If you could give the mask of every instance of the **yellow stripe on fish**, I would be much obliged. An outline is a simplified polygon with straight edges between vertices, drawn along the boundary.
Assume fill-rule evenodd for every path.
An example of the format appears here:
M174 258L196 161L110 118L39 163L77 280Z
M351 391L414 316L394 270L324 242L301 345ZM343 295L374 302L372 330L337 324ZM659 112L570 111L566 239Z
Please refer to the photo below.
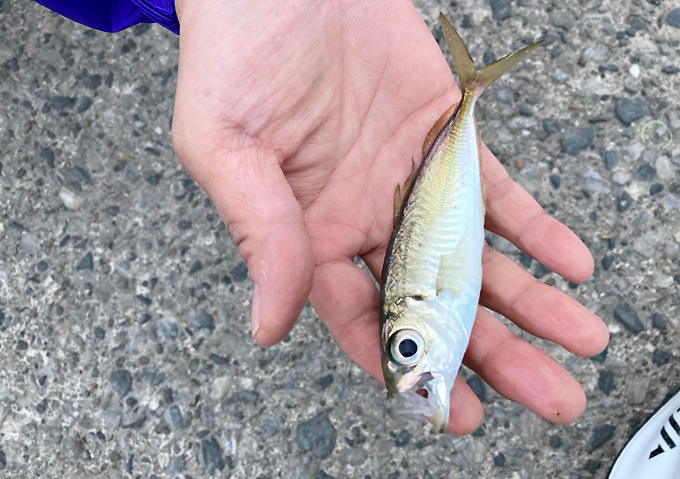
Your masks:
M539 45L534 44L476 71L471 57L461 38L444 16L440 15L443 32L449 46L459 78L463 95L460 103L450 108L435 124L425 140L422 163L403 189L398 185L395 191L395 226L383 266L381 297L381 351L383 372L388 392L388 413L395 418L416 417L428 419L438 431L445 432L448 422L451 390L469 340L480 294L482 274L481 258L484 241L484 216L485 208L481 183L479 139L474 114L475 102L484 89Z

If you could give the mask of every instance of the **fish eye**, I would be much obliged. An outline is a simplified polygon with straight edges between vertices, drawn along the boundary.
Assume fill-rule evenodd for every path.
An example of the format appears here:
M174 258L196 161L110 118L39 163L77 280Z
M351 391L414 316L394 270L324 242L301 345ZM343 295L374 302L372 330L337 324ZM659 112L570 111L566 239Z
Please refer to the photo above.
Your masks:
M392 335L391 344L391 354L394 360L403 365L409 366L418 362L424 353L425 343L421 334L414 330L410 329L405 329L399 331Z

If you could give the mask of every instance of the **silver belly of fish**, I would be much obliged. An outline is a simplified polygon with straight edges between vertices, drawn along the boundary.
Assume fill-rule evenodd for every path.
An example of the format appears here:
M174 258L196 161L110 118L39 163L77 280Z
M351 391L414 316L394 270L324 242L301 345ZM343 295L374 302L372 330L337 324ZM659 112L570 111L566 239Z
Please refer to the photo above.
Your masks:
M484 219L477 133L473 114L474 102L473 98L469 105L464 103L436 140L417 177L402 212L401 222L395 231L388 265L385 272L383 294L383 357L383 369L388 389L388 412L394 417L415 416L428 418L439 431L445 429L448 422L450 392L469 340L478 302L482 276L481 259L484 237L483 223Z
M430 421L438 431L444 432L448 424L451 390L468 344L477 309L482 279L481 259L484 242L484 219L485 209L480 172L480 145L474 115L475 103L485 88L539 45L537 44L525 48L477 71L463 42L443 15L439 18L461 82L462 100L447 120L445 116L435 124L429 138L441 127L432 144L424 146L427 152L402 202L399 186L395 195L395 207L399 203L399 214L395 216L395 227L387 252L382 274L381 353L383 373L388 392L388 411L392 417L420 417Z

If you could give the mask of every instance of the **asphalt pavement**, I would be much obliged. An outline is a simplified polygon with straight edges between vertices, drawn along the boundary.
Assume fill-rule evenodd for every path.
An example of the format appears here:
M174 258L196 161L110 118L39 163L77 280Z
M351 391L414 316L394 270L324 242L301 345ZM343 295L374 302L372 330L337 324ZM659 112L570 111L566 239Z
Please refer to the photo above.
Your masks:
M202 478L211 477L258 478L605 478L614 458L634 431L680 382L680 4L676 1L571 1L527 0L457 1L455 6L419 0L417 6L443 46L436 17L443 9L466 40L475 60L488 62L542 37L544 46L480 100L478 116L482 136L509 171L550 213L573 229L591 249L597 268L586 284L572 285L496 236L488 241L544 281L575 298L606 321L612 338L604 355L581 359L546 341L532 340L566 367L581 383L589 400L585 413L572 425L556 426L498 395L469 369L462 373L484 403L486 418L476 434L461 438L433 433L427 424L402 423L386 418L384 390L341 353L309 305L291 334L271 349L256 347L249 334L250 287L245 266L210 201L176 162L171 144L171 119L178 58L178 38L158 26L138 26L117 34L99 33L56 15L34 3L0 1L0 478Z

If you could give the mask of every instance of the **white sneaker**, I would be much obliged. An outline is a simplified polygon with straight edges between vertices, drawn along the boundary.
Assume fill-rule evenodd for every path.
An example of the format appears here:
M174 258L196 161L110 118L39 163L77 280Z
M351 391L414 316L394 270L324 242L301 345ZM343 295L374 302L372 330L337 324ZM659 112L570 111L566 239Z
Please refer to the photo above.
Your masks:
M657 411L639 430L622 450L611 471L609 479L652 479L680 479L680 390Z

